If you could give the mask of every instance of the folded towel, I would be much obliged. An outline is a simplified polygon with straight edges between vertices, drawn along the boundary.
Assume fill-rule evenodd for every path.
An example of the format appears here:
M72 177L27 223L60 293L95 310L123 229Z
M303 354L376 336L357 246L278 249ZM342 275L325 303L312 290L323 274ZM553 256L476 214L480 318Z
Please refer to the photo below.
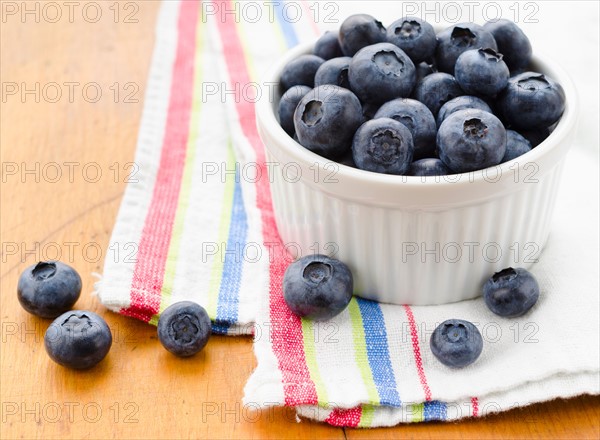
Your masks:
M289 260L275 224L263 147L255 127L254 101L259 94L269 92L270 85L261 83L261 75L285 50L304 40L314 39L328 19L338 21L358 8L388 20L402 13L390 14L389 3L370 2L358 4L291 2L163 2L158 20L155 46L135 159L138 171L127 187L109 246L113 253L105 262L104 274L96 289L102 303L111 310L155 324L162 309L183 299L196 301L207 309L217 334L253 334L258 365L245 388L244 402L255 406L286 405L296 407L299 415L340 426L385 426L404 422L457 419L490 413L549 399L600 392L598 269L598 149L576 147L568 156L549 243L533 269L542 289L538 304L525 317L509 320L494 316L479 299L446 305L419 307L386 305L356 298L343 313L329 322L317 323L293 316L283 301L281 281ZM429 336L437 324L450 317L468 319L479 327L485 342L481 359L467 368L454 371L440 364L429 351Z

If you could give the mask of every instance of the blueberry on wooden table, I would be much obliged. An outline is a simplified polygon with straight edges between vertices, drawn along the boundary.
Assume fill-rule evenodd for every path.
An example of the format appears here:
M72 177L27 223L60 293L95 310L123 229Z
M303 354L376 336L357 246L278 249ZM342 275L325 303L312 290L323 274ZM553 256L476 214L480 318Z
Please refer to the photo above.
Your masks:
M159 340L166 350L180 357L189 357L201 351L207 343L211 335L211 321L205 309L197 303L189 301L181 301L173 304L166 308L161 314L158 323L157 331Z
M66 312L54 320L45 333L44 340L46 350L51 359L63 366L75 369L85 369L93 367L106 357L112 344L112 335L110 329L104 319L95 313L88 311L75 310Z
M43 318L55 318L66 311L71 309L80 296L82 284L79 274L71 267L59 261L40 262L25 269L19 279L17 289L18 300L23 308L30 313Z

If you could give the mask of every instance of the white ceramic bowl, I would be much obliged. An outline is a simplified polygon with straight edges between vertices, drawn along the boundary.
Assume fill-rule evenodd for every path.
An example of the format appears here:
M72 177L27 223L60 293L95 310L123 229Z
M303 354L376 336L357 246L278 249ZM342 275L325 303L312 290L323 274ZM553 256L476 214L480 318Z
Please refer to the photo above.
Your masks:
M290 138L279 125L276 116L279 96L272 102L266 93L256 106L258 130L265 145L269 167L274 208L279 233L290 250L304 254L315 252L327 253L347 263L353 271L356 295L386 303L421 305L446 303L473 298L481 294L482 285L494 272L510 266L528 268L536 261L547 239L565 155L570 147L575 129L577 98L572 82L558 65L538 56L534 61L536 70L547 74L563 86L566 96L566 110L552 134L532 151L514 160L486 170L452 176L424 178L378 174L336 164L309 151ZM275 65L266 78L266 84L278 82L283 65L300 55L311 51L312 44L293 48Z

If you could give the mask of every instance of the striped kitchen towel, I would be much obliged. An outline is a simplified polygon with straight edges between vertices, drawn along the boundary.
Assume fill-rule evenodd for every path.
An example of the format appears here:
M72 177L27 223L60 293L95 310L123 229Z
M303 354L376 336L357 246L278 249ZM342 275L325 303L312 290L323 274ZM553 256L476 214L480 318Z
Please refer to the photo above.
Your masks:
M99 298L111 310L155 324L162 310L171 303L188 298L206 307L216 332L227 334L254 334L254 346L258 364L245 389L244 404L255 406L284 405L296 407L299 415L340 426L382 426L414 421L449 420L481 415L552 398L599 392L597 241L597 184L591 187L596 197L582 202L588 195L571 189L581 183L581 176L598 176L597 162L573 151L567 169L566 184L557 205L558 216L551 240L534 271L543 289L539 304L523 319L502 320L489 313L481 299L443 306L421 307L383 305L356 298L342 314L327 323L316 323L293 316L283 301L281 282L289 259L276 229L264 152L255 124L254 102L261 93L269 93L271 85L261 83L261 74L289 47L320 34L322 25L332 26L348 14L368 7L365 2L325 3L298 1L249 2L237 1L165 1L162 5L158 20L155 46L135 160L137 172L128 184L111 240L111 254L105 261L104 274L97 287ZM464 370L454 371L440 365L429 352L428 338L436 324L450 317L463 318L478 324L486 342L481 359ZM398 4L369 2L368 11L379 17L400 17ZM570 214L585 222L578 229L569 227Z

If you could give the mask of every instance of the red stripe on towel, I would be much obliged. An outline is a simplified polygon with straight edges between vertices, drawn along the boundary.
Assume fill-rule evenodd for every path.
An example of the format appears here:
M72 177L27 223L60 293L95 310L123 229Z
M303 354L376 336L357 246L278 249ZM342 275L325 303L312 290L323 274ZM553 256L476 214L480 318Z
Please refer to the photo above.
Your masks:
M177 26L179 32L171 85L170 99L160 162L158 169L151 202L146 217L140 240L131 288L131 306L121 311L124 315L132 316L147 321L159 311L161 294L166 263L184 167L189 130L194 78L194 57L196 49L196 30L198 22L199 2L193 1L181 1Z
M338 426L356 428L359 424L361 419L362 413L362 409L361 406L349 409L334 409L327 418L325 422L333 426Z
M413 313L411 309L408 305L403 305L409 322L414 356L418 374L421 383L425 394L425 400L430 402L431 398L431 393L424 370L423 366L418 337L417 329Z
M478 398L476 397L472 397L471 399L472 409L472 413L473 417L477 417L479 414L479 407Z
M273 351L278 360L285 396L285 404L291 406L302 404L317 404L316 388L310 377L304 353L302 329L300 319L290 311L283 299L282 282L286 266L286 260L274 217L271 195L265 162L264 147L259 137L255 122L255 106L251 100L242 99L234 101L242 131L255 151L257 164L263 177L256 182L256 202L262 217L262 233L265 246L275 251L275 257L270 260L270 328L269 328ZM242 86L251 82L242 46L235 22L236 17L231 14L220 14L217 20L226 63L232 85ZM213 1L217 11L233 11L236 9L230 1Z

